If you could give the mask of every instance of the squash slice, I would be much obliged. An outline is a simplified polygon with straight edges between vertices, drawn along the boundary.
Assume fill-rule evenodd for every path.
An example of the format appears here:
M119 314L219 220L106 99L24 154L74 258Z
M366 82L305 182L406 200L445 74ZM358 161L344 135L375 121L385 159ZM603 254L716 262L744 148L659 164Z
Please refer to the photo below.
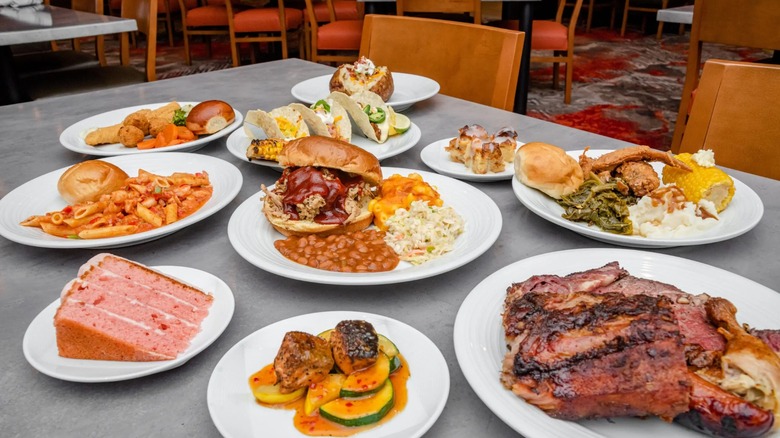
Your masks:
M355 371L348 376L341 387L340 394L341 397L362 397L380 391L388 378L390 373L390 361L387 355L380 351L376 362L371 366L362 370Z
M378 392L369 397L358 399L346 399L340 398L330 402L320 407L319 411L321 416L326 419L348 427L362 426L377 422L383 418L394 406L394 390L392 384L388 378Z

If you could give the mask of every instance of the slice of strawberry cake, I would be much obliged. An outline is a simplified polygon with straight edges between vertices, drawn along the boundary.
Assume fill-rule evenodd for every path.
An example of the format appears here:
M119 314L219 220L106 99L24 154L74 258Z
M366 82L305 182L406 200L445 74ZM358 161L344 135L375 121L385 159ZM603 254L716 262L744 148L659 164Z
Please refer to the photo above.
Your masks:
M201 324L206 317L213 300L212 296L194 287L142 265L114 255L104 253L95 256L80 268L77 278L68 283L62 291L61 303L54 318L59 355L63 357L84 359L134 361L153 361L174 359L188 347L192 339L199 333Z

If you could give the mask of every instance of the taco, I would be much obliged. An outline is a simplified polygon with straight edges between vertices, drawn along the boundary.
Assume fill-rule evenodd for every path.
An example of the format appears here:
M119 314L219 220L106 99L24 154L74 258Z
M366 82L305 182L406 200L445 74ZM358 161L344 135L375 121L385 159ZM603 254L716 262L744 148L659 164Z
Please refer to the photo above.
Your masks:
M310 107L297 103L293 103L288 105L300 113L313 134L337 139L349 142L351 141L352 129L348 114L342 105L330 98L326 98L318 101Z
M254 110L248 112L245 120L250 126L245 125L245 130L254 138L258 137L253 126L262 129L267 138L287 140L309 136L310 132L301 113L288 106L276 108L268 112L261 110Z
M368 138L379 143L384 143L388 137L395 118L395 114L391 107L386 105L379 95L369 91L364 91L348 96L343 93L334 91L328 97L342 105L362 133Z

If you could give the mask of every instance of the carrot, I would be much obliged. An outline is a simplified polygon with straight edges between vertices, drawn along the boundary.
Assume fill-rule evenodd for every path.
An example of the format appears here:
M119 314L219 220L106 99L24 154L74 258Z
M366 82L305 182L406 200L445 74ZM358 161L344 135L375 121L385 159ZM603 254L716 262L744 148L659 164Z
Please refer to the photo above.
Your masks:
M193 132L186 127L184 126L177 126L177 130L178 138L187 141L195 140L197 137Z
M188 141L180 138L176 139L175 139L165 146L172 146L182 144L187 142Z
M166 125L160 133L158 133L156 147L162 147L170 145L171 142L177 138L177 132L178 134L177 126L171 123L171 124Z
M139 150L151 149L155 147L156 145L157 139L155 138L149 138L151 139L144 140L140 142L136 145Z

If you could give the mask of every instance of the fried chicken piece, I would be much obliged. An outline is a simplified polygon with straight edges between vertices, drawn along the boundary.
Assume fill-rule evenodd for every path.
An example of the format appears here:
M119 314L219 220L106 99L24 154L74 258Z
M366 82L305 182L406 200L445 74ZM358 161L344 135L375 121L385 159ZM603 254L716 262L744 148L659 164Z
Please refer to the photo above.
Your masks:
M369 367L375 363L379 355L378 337L371 323L359 320L346 320L338 323L330 336L330 342L335 362L342 371L346 374Z
M273 363L277 379L280 384L280 392L289 393L306 386L324 380L333 367L334 361L328 341L316 336L303 332L292 331L285 334L284 338Z
M154 137L156 137L158 133L162 131L166 125L172 123L170 119L167 119L163 117L158 117L154 116L149 119L149 134Z
M659 161L671 166L689 171L691 170L686 164L677 159L670 153L653 149L647 146L636 146L617 150L603 155L595 159L591 159L585 156L587 147L580 157L580 164L585 175L592 171L597 174L603 171L612 171L620 165L626 162L647 161Z
M176 102L172 102L167 104L162 107L152 110L148 117L149 119L156 118L161 118L166 119L167 123L172 123L175 111L181 109L181 106Z
M119 132L120 128L124 125L120 124L117 124L111 126L99 128L89 133L85 138L85 142L87 145L94 146L105 144L120 143Z
M780 414L780 358L765 342L749 333L743 326L738 323L735 316L737 309L731 302L722 298L711 298L705 304L708 318L719 327L718 332L725 337L727 342L725 352L721 358L722 380L717 382L721 388L736 394L753 403L765 409L773 411L776 415Z
M124 125L119 130L119 142L123 144L126 147L136 147L138 143L144 139L145 135L142 130L132 125Z
M151 110L147 109L143 109L130 114L126 117L122 123L125 126L133 126L137 128L142 131L145 135L149 135L149 117L151 114Z
M624 180L634 194L639 197L643 196L651 192L660 186L660 180L657 174L651 165L644 161L639 161L635 162L625 162L616 168L616 174Z

